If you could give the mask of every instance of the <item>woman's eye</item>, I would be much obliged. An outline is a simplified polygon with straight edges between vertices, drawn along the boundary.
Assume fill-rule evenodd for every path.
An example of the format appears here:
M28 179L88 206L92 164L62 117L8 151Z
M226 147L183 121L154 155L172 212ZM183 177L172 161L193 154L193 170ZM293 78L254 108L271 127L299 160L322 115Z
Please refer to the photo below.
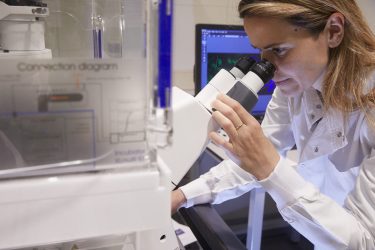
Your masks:
M279 56L281 56L285 54L287 50L286 48L274 48L272 49L273 53L274 53Z

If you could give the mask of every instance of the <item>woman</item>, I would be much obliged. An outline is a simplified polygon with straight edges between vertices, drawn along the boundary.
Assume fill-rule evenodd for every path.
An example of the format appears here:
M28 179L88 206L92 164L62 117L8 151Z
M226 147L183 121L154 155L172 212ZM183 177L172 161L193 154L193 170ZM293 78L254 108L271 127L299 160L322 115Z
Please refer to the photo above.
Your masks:
M254 47L259 48L263 57L276 65L274 80L277 86L261 126L235 101L221 94L212 105L216 110L213 115L229 136L229 142L214 132L209 135L212 141L226 149L232 160L223 162L198 179L172 193L172 210L182 206L208 202L217 203L241 195L256 185L261 186L271 195L284 219L315 245L316 249L375 249L375 78L375 37L366 23L355 1L351 0L242 0L239 4L239 12L244 21L244 28ZM296 167L284 158L286 152L296 144L300 164Z

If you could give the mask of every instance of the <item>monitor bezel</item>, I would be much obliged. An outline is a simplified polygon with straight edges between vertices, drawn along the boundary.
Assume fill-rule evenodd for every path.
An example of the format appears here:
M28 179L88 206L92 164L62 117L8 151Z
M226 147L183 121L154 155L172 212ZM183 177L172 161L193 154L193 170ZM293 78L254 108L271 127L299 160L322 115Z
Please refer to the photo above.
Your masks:
M244 27L242 25L220 24L210 24L200 23L195 25L195 54L194 75L194 92L196 96L199 93L202 88L201 75L201 59L202 45L200 41L201 41L202 37L202 30L206 29L217 30L239 30L244 31Z

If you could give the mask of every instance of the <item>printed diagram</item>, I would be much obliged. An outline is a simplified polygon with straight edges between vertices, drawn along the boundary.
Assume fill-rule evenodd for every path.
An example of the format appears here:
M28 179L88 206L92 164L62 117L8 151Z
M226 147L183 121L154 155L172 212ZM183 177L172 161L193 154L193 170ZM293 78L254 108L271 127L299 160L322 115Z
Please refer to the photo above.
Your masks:
M1 93L2 103L0 110L0 129L16 148L27 165L36 165L86 159L93 159L111 150L111 145L116 145L117 149L131 147L136 143L144 142L146 137L146 106L141 98L136 99L128 97L133 93L126 92L125 94L117 88L112 86L98 83L82 83L78 86L74 84L35 85L18 83L7 87L7 95Z
M81 93L65 93L55 94L52 93L48 94L40 94L38 98L38 111L41 112L48 112L50 104L55 103L67 103L82 102L83 100L83 96L85 96Z
M93 123L93 113L88 111L81 112L70 112L45 114L37 113L25 113L12 116L1 115L0 120L0 129L7 137L27 165L32 166L83 159L90 159L95 157L95 149ZM15 166L7 166L10 167L17 167Z
M44 88L27 85L18 85L13 87L13 109L16 113L29 112L31 108L34 112L47 113L54 113L58 112L62 117L64 113L84 111L93 113L94 118L92 126L95 130L95 140L97 143L106 141L112 144L140 142L145 140L145 117L146 108L143 100L132 100L124 94L125 98L116 98L117 93L116 90L104 89L102 84L88 83L90 84L81 84L79 88L73 84L55 84Z
M138 102L130 101L118 101L116 102L111 102L110 107L110 120L111 128L110 139L110 143L113 144L131 142L140 142L145 141L146 137L145 130L145 108L142 102Z
M126 64L115 62L102 63L105 61L64 62L30 62L26 64L40 66L31 71L21 71L18 67L18 62L10 63L8 72L0 76L2 83L0 87L0 159L3 163L3 170L10 170L14 168L29 167L34 170L23 174L37 175L41 173L64 173L97 170L104 168L123 167L143 164L147 150L146 137L148 103L146 78L144 74L139 74L139 69L144 66L144 60L133 60ZM81 64L94 66L109 65L114 66L105 71L102 66L99 70L88 70L80 68ZM74 65L71 70L51 68L47 67L61 64Z

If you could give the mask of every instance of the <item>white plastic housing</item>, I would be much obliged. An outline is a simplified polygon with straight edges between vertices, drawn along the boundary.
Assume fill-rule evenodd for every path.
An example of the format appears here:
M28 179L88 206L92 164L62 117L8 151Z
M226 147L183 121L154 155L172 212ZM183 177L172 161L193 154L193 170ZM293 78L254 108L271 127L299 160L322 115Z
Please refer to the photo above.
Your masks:
M211 80L198 94L196 97L197 100L208 109L211 110L211 104L216 98L218 94L222 93L226 94L233 86L235 82L236 79L231 73L224 69L221 69Z
M208 137L208 133L219 129L218 124L213 119L205 107L194 97L174 86L172 90L173 102L172 106L173 110L173 141L172 145L159 149L158 154L172 171L172 179L173 183L177 184L191 167L206 147L209 141Z
M264 85L264 83L262 79L256 74L253 72L251 71L247 73L240 81L249 89L256 95Z
M171 226L170 221L170 197L169 192L170 170L159 160L159 169L145 171L103 172L79 175L69 175L57 177L12 180L0 182L0 238L0 249L12 249L37 246L48 243L57 243L110 235L120 235L135 232L140 232L147 235L146 240L133 244L137 245L136 250L151 249L173 249L177 243L173 232L168 230ZM165 240L161 241L163 235L167 236Z
M1 29L0 43L2 47L2 50L17 51L40 51L45 49L44 26L44 22L40 21L8 21L2 20L4 21L0 21L0 31Z
M245 74L239 69L240 68L234 67L230 70L230 74L231 73L237 78L242 78Z

